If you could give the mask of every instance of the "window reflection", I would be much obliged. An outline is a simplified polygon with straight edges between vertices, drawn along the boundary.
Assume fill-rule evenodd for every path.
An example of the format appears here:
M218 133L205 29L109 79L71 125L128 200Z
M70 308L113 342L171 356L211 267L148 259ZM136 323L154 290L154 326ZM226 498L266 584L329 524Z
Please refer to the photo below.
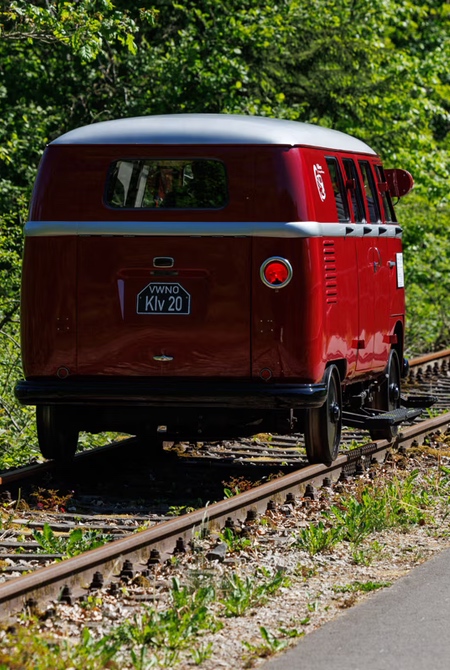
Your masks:
M156 160L120 160L115 163L110 173L107 191L107 205L119 208L137 208L214 209L224 207L228 199L226 173L224 164L216 160L193 159L175 160L160 159Z

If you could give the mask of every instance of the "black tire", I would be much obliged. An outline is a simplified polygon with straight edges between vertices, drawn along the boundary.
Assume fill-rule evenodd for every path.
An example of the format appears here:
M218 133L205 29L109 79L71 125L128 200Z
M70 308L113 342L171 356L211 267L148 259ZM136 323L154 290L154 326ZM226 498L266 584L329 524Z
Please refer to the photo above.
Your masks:
M325 370L324 381L327 387L327 399L322 407L308 410L305 419L305 445L309 463L323 463L328 466L338 457L342 427L342 397L339 371L335 365L331 365Z
M391 411L399 408L401 400L401 375L399 359L396 350L392 349L390 353L383 380L374 396L370 408L385 411ZM377 430L375 429L370 431L370 435L373 440L385 439L390 441L398 434L398 426L391 426Z
M73 412L69 409L65 407L56 405L38 405L36 408L36 421L39 446L42 455L47 459L53 459L62 463L66 463L72 460L77 448L78 438L79 433L74 420Z

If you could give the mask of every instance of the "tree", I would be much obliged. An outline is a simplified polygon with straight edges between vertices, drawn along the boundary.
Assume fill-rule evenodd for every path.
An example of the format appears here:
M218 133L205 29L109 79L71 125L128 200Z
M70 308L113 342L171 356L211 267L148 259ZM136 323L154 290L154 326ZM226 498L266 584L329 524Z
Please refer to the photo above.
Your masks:
M110 0L64 0L47 0L31 2L27 0L14 0L3 4L0 14L2 38L11 41L24 41L31 45L37 42L49 45L57 43L66 45L74 53L80 56L83 62L91 62L113 42L117 41L128 48L132 53L136 53L135 35L138 30L138 24L127 10L119 11ZM140 18L152 23L155 15L153 9L138 9Z

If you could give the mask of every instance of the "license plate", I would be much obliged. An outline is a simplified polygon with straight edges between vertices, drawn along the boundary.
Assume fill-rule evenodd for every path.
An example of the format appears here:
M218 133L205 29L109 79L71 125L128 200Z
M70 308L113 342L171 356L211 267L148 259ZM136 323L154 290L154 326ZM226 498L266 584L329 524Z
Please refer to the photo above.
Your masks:
M151 282L142 290L137 294L137 314L158 315L190 315L191 295L178 283Z

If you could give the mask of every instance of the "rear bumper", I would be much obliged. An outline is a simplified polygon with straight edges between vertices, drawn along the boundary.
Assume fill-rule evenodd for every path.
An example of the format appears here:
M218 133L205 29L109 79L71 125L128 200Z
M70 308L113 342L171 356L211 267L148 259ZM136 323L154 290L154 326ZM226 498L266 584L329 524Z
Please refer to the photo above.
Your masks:
M202 381L131 378L123 379L99 377L60 380L52 378L44 378L18 381L14 393L21 404L32 405L53 404L103 406L192 407L222 407L234 409L294 409L321 407L325 401L327 392L324 384L268 384L243 381Z

